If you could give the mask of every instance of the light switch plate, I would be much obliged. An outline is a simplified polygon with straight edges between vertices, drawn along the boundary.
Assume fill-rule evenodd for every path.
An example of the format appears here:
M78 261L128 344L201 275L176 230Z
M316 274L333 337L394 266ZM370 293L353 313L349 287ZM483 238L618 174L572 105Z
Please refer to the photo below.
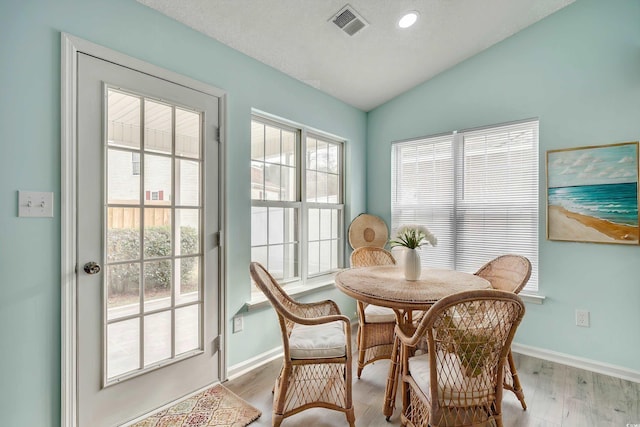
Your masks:
M40 192L18 191L18 217L53 217L53 192Z

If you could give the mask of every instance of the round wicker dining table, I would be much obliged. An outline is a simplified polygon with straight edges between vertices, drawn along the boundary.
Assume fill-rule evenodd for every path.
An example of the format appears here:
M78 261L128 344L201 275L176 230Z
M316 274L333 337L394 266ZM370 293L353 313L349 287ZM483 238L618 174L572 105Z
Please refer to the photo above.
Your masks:
M421 271L420 279L413 281L409 281L404 278L403 269L395 265L378 266L353 268L339 272L335 277L335 283L339 290L355 299L371 304L392 308L396 315L396 321L404 327L412 322L412 311L425 311L441 298L461 291L492 288L490 282L472 274L451 270L426 268ZM395 338L386 386L383 413L388 420L393 413L397 388L399 379L399 340Z

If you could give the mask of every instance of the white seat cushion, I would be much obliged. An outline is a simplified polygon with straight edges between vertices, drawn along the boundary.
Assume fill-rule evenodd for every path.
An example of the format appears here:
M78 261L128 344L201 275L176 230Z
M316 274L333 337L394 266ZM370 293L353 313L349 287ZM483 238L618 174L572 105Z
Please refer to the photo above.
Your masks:
M438 359L442 361L438 368L438 387L439 399L441 406L452 406L461 407L477 405L491 401L494 397L494 388L490 377L486 372L471 378L465 374L459 358L456 354L439 352ZM429 395L430 387L429 354L424 354L409 358L409 371L419 387L425 394ZM460 390L465 390L464 394Z
M295 324L292 330L289 338L290 356L294 359L306 359L327 358L342 357L346 355L346 338L344 330L344 322L340 321L335 321L318 325L307 325Z
M395 322L396 318L393 309L385 307L370 304L365 307L364 311L365 315L365 321L368 323L382 323Z

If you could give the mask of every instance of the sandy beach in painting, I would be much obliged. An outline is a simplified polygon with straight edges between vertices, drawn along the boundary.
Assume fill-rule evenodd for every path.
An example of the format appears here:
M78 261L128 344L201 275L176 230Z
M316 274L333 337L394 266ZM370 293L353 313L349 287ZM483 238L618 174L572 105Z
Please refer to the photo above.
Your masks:
M572 212L558 206L550 205L548 212L549 216L548 221L549 227L548 238L554 240L562 240L596 242L611 242L637 244L639 234L638 227L613 223L609 221Z

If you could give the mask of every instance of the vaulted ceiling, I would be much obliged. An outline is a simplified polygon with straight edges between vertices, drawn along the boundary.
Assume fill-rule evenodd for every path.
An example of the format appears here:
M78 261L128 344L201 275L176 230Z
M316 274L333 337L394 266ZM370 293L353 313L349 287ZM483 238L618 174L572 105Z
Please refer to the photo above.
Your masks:
M425 81L566 6L576 0L179 0L137 0L142 3L239 51L364 111L368 111ZM366 26L352 36L348 34L332 21L346 4ZM400 17L408 11L417 11L420 17L415 25L407 29L400 29L397 23Z

